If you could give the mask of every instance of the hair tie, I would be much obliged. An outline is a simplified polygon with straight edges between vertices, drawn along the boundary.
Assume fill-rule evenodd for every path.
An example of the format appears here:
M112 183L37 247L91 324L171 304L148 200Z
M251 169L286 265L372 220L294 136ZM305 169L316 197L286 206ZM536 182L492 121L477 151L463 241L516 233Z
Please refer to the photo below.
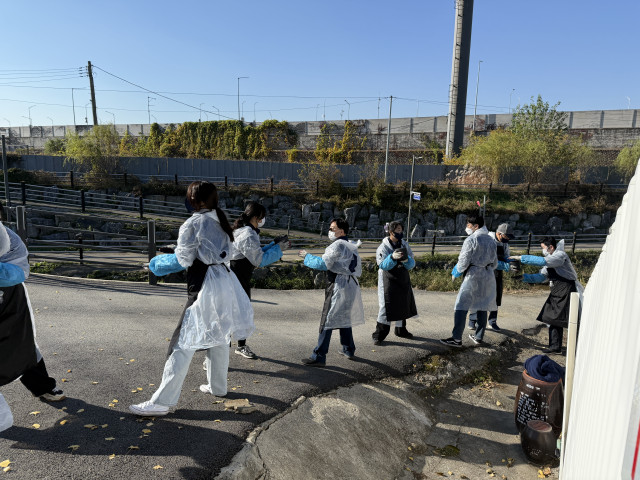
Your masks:
M385 232L388 233L389 233L389 223L387 222L384 226L384 228L383 226Z

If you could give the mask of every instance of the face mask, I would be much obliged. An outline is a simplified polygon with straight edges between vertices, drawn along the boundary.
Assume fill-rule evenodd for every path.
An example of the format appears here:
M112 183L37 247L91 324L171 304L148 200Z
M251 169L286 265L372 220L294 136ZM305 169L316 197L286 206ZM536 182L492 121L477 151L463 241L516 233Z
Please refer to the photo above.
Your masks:
M543 256L547 256L551 254L549 253L548 248L547 250L546 248L542 250L542 252Z
M399 232L393 232L393 234L397 241L401 241L403 238L403 234L402 232L398 233Z
M474 231L472 228L468 227L467 227L466 226L465 231L467 235L471 235L475 232Z
M329 231L328 234L328 239L333 242L334 241L335 241L337 237L336 236L335 232L331 231Z
M258 228L264 227L262 226L266 223L265 222L266 219L264 218L262 219L258 222Z

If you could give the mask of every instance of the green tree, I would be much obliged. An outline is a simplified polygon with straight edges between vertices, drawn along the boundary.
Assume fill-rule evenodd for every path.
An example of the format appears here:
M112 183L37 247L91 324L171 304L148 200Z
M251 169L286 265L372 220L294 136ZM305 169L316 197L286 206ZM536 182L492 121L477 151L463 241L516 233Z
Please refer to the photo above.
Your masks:
M555 175L554 168L570 168L574 179L579 173L579 168L593 162L594 152L579 139L570 137L567 133L566 114L555 110L560 103L550 106L539 97L529 105L518 106L513 116L511 128L494 130L487 137L473 137L469 144L453 162L481 168L490 175L494 182L498 182L503 174L514 168L523 169L526 182L536 183L543 180L545 174Z
M531 103L522 106L518 105L513 115L512 122L509 129L521 138L529 138L550 137L555 138L564 135L569 127L566 123L567 114L564 112L558 112L556 108L560 105L560 101L551 107L548 102L543 101L542 97L539 94L536 101L531 97Z
M640 139L631 146L626 147L621 150L616 159L615 162L616 167L621 174L624 175L627 180L630 180L635 173L640 155Z
M54 139L50 139L45 143L44 148L44 155L64 155L66 147L65 140L61 138Z
M121 140L112 125L96 125L86 135L82 136L75 132L69 132L66 136L66 161L71 162L77 166L80 170L92 173L96 176L112 174L120 171L121 165L119 157Z

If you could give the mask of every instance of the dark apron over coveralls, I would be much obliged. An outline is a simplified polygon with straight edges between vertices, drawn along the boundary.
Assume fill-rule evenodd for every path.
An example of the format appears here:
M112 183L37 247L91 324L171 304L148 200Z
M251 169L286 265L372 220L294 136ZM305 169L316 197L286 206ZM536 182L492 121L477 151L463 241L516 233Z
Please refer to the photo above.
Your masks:
M388 322L405 320L417 315L417 309L411 284L409 271L399 262L395 267L382 272L386 318Z

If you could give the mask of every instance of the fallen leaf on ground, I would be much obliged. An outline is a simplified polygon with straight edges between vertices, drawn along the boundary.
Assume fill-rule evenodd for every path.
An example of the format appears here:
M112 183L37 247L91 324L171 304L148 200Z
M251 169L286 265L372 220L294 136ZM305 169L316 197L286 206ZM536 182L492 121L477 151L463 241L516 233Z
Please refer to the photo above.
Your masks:
M146 434L152 433L151 432L151 430L149 429L143 429L142 432Z
M550 467L546 467L543 471L543 472L545 475L549 475L553 472L551 472L551 468Z
M138 392L139 391L143 391L143 388L141 387L137 387Z
M135 362L135 359L130 359L129 361L130 363Z
M65 378L63 378L62 377L61 382L64 382L62 383L69 381Z
M114 399L110 402L114 403L118 403L118 400L116 399Z
M503 405L502 404L500 401L496 401L496 405L499 406Z
M58 423L60 423L60 425L64 425L69 421L65 419L66 420L62 420Z
M155 384L150 383L149 386L155 386Z
M84 428L91 429L89 430L94 430L98 428L98 426L93 424L86 424L88 425L84 425Z
M36 423L35 423L31 426L35 429L39 429L40 428L40 424Z
M11 463L11 461L7 459L7 460L0 462L0 467L4 468L5 467L9 466Z
M111 441L115 440L115 437L107 437L106 436L105 441Z
M3 468L3 472L7 473L7 472L11 471L11 467L9 466Z
M134 446L132 445L127 448L130 450L139 450L139 447L138 446Z
M71 373L72 371L73 370L69 369L68 368L67 373Z
M90 383L93 385L96 385L100 382L94 381Z
M219 419L217 419L213 421L216 422L220 423L223 422Z
M157 465L152 468L155 470L162 469L163 467L161 465Z
M78 445L72 445L67 448L70 449L73 451L77 450L80 446Z
M32 411L34 412L30 412L29 415L34 415L34 416L39 414L42 412L38 411Z
M81 413L85 411L85 409L80 409L76 412L79 413Z
M103 429L108 427L108 424L104 424L100 426L103 428Z
M115 454L112 454L108 456L109 460L113 460L116 456Z

